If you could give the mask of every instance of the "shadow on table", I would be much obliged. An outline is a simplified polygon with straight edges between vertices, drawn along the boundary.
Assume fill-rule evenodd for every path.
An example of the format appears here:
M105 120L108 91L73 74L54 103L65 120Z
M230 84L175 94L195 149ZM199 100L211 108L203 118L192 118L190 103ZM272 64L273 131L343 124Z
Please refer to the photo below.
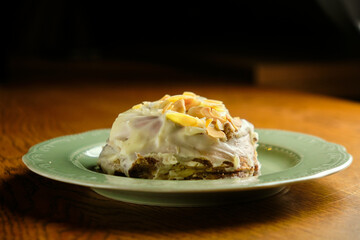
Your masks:
M317 209L323 208L338 198L331 187L323 185L315 181L294 185L288 193L279 194L266 199L245 203L212 207L186 208L160 207L138 205L119 202L107 199L95 193L88 188L63 183L46 179L30 172L22 175L16 175L0 185L0 200L3 210L19 216L33 218L45 225L55 223L60 223L71 228L103 229L146 233L147 232L165 232L188 231L199 229L215 229L236 226L247 226L260 223L279 221L295 216L308 217L318 213Z

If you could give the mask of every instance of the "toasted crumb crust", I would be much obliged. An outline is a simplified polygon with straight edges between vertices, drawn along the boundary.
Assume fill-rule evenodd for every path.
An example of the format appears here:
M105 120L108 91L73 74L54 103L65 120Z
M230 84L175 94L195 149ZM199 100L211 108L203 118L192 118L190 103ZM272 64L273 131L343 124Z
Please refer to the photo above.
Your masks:
M202 158L196 158L186 161L179 161L174 164L164 164L163 159L152 156L143 156L137 153L137 158L133 163L127 173L122 172L120 165L120 159L116 159L110 163L111 170L113 171L109 172L109 164L105 162L104 163L100 162L98 164L102 173L113 174L119 176L126 176L136 178L150 179L173 180L202 179L217 179L231 177L236 177L241 178L255 176L259 175L260 166L257 157L257 153L255 149L252 161L250 161L245 157L240 157L239 160L240 163L237 168L234 168L234 163L230 161L224 160L220 166L214 166L210 160Z
M139 178L151 179L154 178L158 168L157 166L159 161L154 158L148 157L142 158L144 157L139 157L134 163L132 167L131 167L129 171L129 175L130 177Z
M235 171L227 171L227 168L233 167L233 163L224 160L224 164L219 167L214 167L209 160L196 158L191 161L196 162L200 164L199 165L192 167L181 164L180 163L173 165L169 168L165 168L161 165L161 161L158 160L152 157L145 157L139 156L130 169L128 173L130 177L136 178L151 179L175 180L208 179L218 179L232 177L244 178L246 177L257 176L259 173L259 166L255 156L254 159L255 165L250 167L243 158L241 161L241 167ZM124 174L116 170L115 175L125 176Z

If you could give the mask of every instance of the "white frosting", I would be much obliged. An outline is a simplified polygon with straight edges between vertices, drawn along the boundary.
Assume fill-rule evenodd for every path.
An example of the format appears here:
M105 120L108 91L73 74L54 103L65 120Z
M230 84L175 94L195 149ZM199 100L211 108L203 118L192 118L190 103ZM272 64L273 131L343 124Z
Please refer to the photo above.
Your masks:
M204 128L187 126L181 126L168 119L157 106L158 102L145 102L143 107L136 109L131 109L119 115L113 124L108 141L108 145L103 151L99 158L99 164L106 173L113 174L115 170L122 172L128 176L129 170L138 157L139 154L144 157L154 157L158 160L161 160L164 167L173 165L179 162L185 165L191 166L195 164L192 160L195 158L205 159L210 160L214 167L220 166L225 161L233 162L234 166L226 169L230 172L240 168L240 157L246 158L249 166L254 166L253 162L258 135L254 131L253 125L242 118L242 124L233 138L224 141L208 136Z

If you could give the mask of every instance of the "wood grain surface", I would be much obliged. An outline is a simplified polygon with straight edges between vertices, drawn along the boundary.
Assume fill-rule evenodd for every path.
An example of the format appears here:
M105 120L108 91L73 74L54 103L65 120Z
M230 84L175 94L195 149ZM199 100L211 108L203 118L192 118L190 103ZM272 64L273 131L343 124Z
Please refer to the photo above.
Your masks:
M144 239L305 239L360 239L360 165L358 161L360 154L360 103L328 97L297 92L237 87L145 87L95 86L65 86L24 87L3 87L0 91L1 108L0 117L0 239ZM37 175L29 171L20 159L32 145L51 138L101 128L110 128L117 114L144 100L156 100L166 93L181 93L185 90L193 91L206 97L223 100L233 115L250 120L257 128L270 128L290 130L311 134L342 145L354 156L353 164L346 170L324 178L292 185L288 192L270 198L247 203L223 206L199 208L177 208L146 206L124 203L110 200L96 194L88 188L54 181Z

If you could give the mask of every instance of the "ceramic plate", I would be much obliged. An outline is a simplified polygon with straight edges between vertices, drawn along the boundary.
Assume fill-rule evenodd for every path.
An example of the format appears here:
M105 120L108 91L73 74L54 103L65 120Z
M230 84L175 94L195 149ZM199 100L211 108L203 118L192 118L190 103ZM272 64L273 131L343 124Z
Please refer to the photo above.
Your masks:
M108 175L96 172L94 169L96 165L98 156L109 135L109 129L101 129L52 139L38 144L32 147L27 154L23 156L23 161L30 170L45 177L60 181L89 187L99 194L112 199L133 203L164 206L200 206L222 204L253 200L270 196L285 190L289 184L321 177L340 171L351 164L352 156L346 152L344 147L334 143L327 142L317 137L300 133L277 130L257 129L260 140L258 150L259 160L262 164L260 176L246 179L193 180L155 180L139 179Z

